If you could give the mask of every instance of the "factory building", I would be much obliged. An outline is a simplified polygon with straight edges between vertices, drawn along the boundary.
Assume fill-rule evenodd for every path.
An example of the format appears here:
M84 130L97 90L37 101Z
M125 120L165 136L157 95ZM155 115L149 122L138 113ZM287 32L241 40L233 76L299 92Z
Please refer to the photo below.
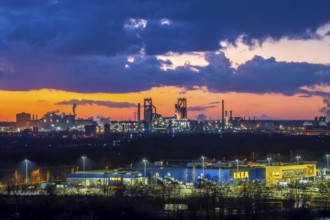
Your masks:
M177 102L174 109L174 117L165 117L157 113L157 108L154 106L151 98L145 98L143 105L143 114L144 118L143 123L143 131L146 133L156 132L157 133L161 133L190 132L190 123L187 117L187 98L178 98ZM140 105L138 102L138 114L137 130L140 131Z
M152 103L152 99L150 98L145 98L144 101L144 121L147 123L151 123L154 118L154 114L156 114L156 108Z
M98 126L97 122L96 122L91 118L87 119L79 119L75 120L75 129L82 131L85 131L86 132L85 126L93 126L97 127Z
M146 179L142 176L141 172L136 171L114 170L98 170L96 171L81 171L69 174L67 174L67 181L69 185L78 186L78 185L95 186L108 186L129 185L135 185L139 183L146 183Z
M185 98L178 98L177 103L176 105L175 103L175 115L176 119L185 119L189 118L187 116L187 99Z
M110 125L110 132L115 133L120 132L124 133L125 132L129 133L134 133L139 131L138 128L138 123L134 121L111 121L109 125Z
M40 122L40 125L42 129L47 130L67 130L75 126L75 115L67 115L64 113L59 114L59 111L57 110L55 111L49 112L43 116L43 117Z
M95 135L97 131L97 126L95 125L86 125L84 126L85 132L85 134L90 135Z
M111 132L110 125L111 124L104 124L104 132L105 134L109 134Z
M150 133L154 131L154 127L156 121L158 124L162 117L160 114L157 114L157 110L155 106L153 105L152 100L151 98L145 98L144 101L144 122L143 120L144 128L144 132L146 133ZM139 113L139 108L140 108L138 104L138 115ZM138 117L140 117L139 114Z
M30 126L31 120L31 114L24 112L16 114L16 126L20 128L26 128Z

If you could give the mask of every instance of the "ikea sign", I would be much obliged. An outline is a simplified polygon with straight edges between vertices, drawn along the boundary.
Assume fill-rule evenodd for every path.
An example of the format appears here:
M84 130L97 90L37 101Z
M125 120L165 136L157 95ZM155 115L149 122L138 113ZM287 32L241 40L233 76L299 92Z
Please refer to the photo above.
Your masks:
M249 174L248 171L244 171L240 172L234 172L233 178L236 179L244 179L249 178Z

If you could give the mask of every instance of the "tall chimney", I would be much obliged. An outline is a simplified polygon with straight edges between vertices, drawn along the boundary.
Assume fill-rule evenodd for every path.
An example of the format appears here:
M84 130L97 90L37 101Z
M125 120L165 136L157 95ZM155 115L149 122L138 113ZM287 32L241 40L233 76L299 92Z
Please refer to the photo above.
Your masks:
M224 100L222 100L222 129L223 131L225 127L224 116Z
M225 110L225 119L227 116L227 110Z
M140 113L141 115L140 108L140 103L138 103L138 107L137 116L137 121L140 122Z
M230 110L230 118L232 118L232 110Z
M77 105L75 103L72 105L72 109L73 115L76 115L76 109Z

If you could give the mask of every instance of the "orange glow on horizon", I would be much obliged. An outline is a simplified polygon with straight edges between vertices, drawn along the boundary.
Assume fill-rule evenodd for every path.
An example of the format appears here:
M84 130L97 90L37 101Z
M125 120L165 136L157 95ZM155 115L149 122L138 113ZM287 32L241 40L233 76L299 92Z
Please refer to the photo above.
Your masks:
M202 113L206 115L208 119L220 119L221 111L221 103L213 104L209 104L212 102L220 102L223 98L225 101L225 110L233 110L233 116L250 117L258 117L264 114L274 118L289 119L311 119L315 116L320 114L319 110L322 106L323 97L315 96L309 97L287 96L276 94L265 94L261 95L245 93L212 93L200 90L188 91L182 95L182 89L174 87L160 87L146 91L135 93L116 94L106 93L98 93L88 94L46 89L26 91L0 91L0 95L2 98L2 103L0 107L0 121L15 121L16 113L27 112L34 115L38 115L39 119L47 112L57 109L61 112L68 114L72 113L72 105L57 105L54 103L76 99L96 100L103 101L141 103L141 113L143 110L143 99L151 97L155 106L157 107L157 112L165 116L174 116L174 105L179 97L187 97L188 107L197 106L215 106L203 111L188 111L188 115L189 119L196 119L197 115ZM137 108L112 108L96 105L78 105L77 110L77 118L87 118L91 116L103 115L105 117L111 117L112 120L134 120L134 113L137 112ZM140 117L144 118L142 112Z

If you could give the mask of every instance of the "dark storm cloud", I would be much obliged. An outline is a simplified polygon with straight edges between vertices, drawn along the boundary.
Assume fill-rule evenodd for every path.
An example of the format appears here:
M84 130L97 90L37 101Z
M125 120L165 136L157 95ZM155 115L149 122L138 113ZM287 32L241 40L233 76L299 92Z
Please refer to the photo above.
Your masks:
M188 111L207 111L209 109L217 107L213 105L209 105L211 106L194 106L188 107Z
M326 0L315 1L305 0L278 0L274 1L264 0L249 1L243 0L226 0L222 1L200 0L179 1L175 0L128 0L124 1L114 0L83 1L79 0L33 0L23 1L3 0L0 4L0 29L1 33L0 42L0 48L5 48L16 42L25 42L43 51L67 54L96 54L111 55L137 52L141 47L145 47L148 54L162 54L169 51L180 52L213 50L218 49L220 40L227 40L234 43L238 36L244 35L244 41L249 44L253 44L255 38L261 42L269 37L275 40L284 37L305 39L319 37L315 33L316 29L330 21L330 15L328 11L330 7L330 2ZM133 26L130 19L144 20L148 23L143 27ZM167 19L170 25L162 25L162 19Z
M187 65L171 70L162 70L161 66L170 62L162 61L153 56L145 56L135 55L133 64L127 61L127 57L121 56L112 57L100 56L86 56L76 57L48 56L32 51L30 47L25 45L21 45L6 54L6 66L13 67L0 80L0 88L8 90L24 90L48 88L87 93L104 92L122 93L144 91L153 87L170 86L176 86L188 90L192 90L205 87L212 92L244 92L261 94L266 93L278 93L287 95L300 94L326 95L328 93L303 90L303 86L311 87L315 85L329 85L330 79L330 67L325 65L304 63L286 62L279 62L272 58L267 59L257 56L234 69L230 67L231 63L224 53L206 53L206 60L210 63L204 67Z
M95 100L91 100L81 99L83 100L71 99L73 100L65 101L64 101L56 103L56 105L74 105L72 104L81 105L95 105L104 106L112 108L127 108L136 107L136 104L127 102L121 102L105 101Z
M0 77L1 79L4 75L5 74L3 69L0 68Z
M278 62L273 58L265 59L259 56L255 56L253 59L239 66L235 72L228 77L222 83L220 79L216 81L220 83L220 90L230 91L231 90L241 92L264 93L280 93L288 95L291 95L298 92L300 87L305 85L310 86L324 82L329 85L330 79L330 66L306 63L286 62ZM208 87L215 88L215 85L211 84L215 81L210 81Z
M318 27L330 22L330 1L324 0L317 1L303 0L296 1L278 0L274 1L262 0L251 1L241 0L220 1L204 0L190 0L185 1L169 0L165 1L159 0L98 0L92 1L70 0L3 0L0 4L0 67L5 67L0 72L0 89L11 90L24 90L48 88L87 93L100 92L135 92L147 90L153 87L168 86L179 86L185 91L205 87L212 92L223 92L278 93L289 95L298 93L309 94L313 93L300 89L301 86L330 85L330 66L305 63L277 62L274 58L266 59L257 56L235 69L231 68L231 61L222 53L218 54L211 52L206 53L207 66L203 67L188 65L165 71L160 68L164 65L169 65L170 61L160 61L153 55L168 52L214 51L219 49L219 40L226 40L233 43L242 35L245 43L252 44L268 38L275 40L285 37L299 39L322 38L314 32ZM133 63L127 61L127 55L134 55L135 59Z
M57 56L49 57L31 50L31 47L24 45L19 45L14 49L6 53L6 65L14 67L15 70L0 79L0 88L10 90L24 90L48 88L80 92L113 92L117 93L122 92L135 92L147 90L153 87L170 85L186 87L190 89L195 85L200 84L200 76L186 67L177 68L176 70L164 71L159 68L164 64L169 64L169 61L161 61L152 56L148 57L143 57L137 56L134 63L128 63L126 57L118 56L114 57L96 56L67 57ZM126 69L125 65L130 65Z

